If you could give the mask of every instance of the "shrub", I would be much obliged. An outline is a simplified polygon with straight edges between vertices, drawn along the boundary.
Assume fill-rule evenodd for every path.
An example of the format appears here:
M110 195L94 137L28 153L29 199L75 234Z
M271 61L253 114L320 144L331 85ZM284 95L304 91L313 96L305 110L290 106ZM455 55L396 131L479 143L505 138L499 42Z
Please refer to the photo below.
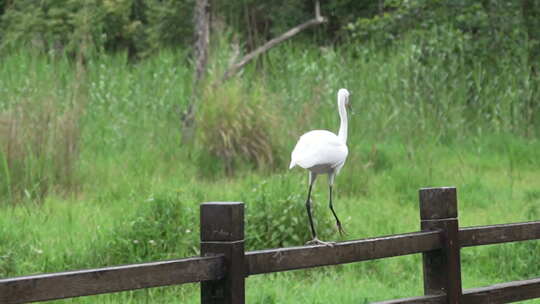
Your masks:
M256 86L250 89L244 88L238 80L234 79L216 88L209 86L203 94L200 109L197 116L197 136L203 162L212 163L218 160L229 175L234 173L236 166L240 165L241 161L245 161L258 168L272 168L283 161L278 151L280 146L277 134L280 124L277 105L270 102L269 95L260 87Z
M168 193L162 193L139 202L135 216L120 223L116 226L110 238L106 240L106 249L100 251L101 259L105 263L124 263L138 261L146 261L199 254L199 240L198 209L190 206L184 202L184 198L178 193L172 192Z
M241 201L246 202L246 246L247 250L296 246L300 245L312 238L305 206L308 184L298 183L282 175L278 175L266 180L255 180L250 191L246 191L241 194ZM335 227L334 220L327 207L326 196L319 196L315 190L312 194L313 219L319 237L334 239L338 236Z

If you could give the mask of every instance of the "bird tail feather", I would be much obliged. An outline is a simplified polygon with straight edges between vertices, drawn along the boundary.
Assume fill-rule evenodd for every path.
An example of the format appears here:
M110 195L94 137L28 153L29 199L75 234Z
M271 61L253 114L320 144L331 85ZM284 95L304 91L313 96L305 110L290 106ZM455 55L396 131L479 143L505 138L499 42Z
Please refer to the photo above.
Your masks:
M289 169L291 169L296 166L296 164L292 159L289 167Z

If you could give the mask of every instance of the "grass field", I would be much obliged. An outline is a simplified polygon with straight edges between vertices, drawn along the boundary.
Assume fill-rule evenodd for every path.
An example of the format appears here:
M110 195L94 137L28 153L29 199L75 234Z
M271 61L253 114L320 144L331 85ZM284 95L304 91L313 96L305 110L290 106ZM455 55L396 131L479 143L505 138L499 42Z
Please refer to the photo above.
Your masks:
M531 87L526 67L502 57L498 66L470 65L456 53L452 66L436 58L423 58L408 44L389 52L303 48L287 43L271 53L257 65L249 66L240 77L215 90L209 83L201 92L195 145L180 142L179 117L191 97L191 72L184 53L165 52L133 65L127 65L125 56L104 56L90 60L81 72L66 58L53 59L25 52L7 56L0 67L0 142L3 146L0 168L0 273L1 277L192 256L198 254L198 204L207 201L243 201L246 205L246 239L249 250L302 244L310 238L304 204L307 187L306 173L299 169L287 171L289 155L299 134L316 127L337 131L336 91L341 87L349 88L355 113L350 116L349 159L336 181L335 206L350 240L419 230L418 188L434 186L457 186L461 226L506 223L540 219L540 152L538 112L529 101L538 99ZM417 255L340 266L250 277L247 282L247 303L359 303L422 294L421 260ZM540 276L538 241L464 249L461 254L464 288ZM198 286L194 284L67 300L76 303L151 303L198 302ZM326 180L321 178L314 189L315 217L323 240L339 240L327 204ZM226 50L213 55L208 83L220 76L228 59Z

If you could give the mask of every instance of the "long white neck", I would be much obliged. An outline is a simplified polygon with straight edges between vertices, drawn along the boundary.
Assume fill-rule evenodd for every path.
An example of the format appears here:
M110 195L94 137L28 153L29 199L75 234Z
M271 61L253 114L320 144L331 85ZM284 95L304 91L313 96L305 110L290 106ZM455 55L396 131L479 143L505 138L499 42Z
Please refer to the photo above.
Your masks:
M338 99L338 107L340 119L340 126L338 134L338 137L345 143L347 142L348 130L348 123L347 112L345 106L345 99L343 96L339 96Z

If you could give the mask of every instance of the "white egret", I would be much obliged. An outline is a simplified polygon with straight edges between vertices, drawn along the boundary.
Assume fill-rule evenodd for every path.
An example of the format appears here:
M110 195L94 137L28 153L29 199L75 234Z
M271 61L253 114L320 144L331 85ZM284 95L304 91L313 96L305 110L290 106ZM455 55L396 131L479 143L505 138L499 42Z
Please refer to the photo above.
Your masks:
M320 241L317 236L314 226L311 211L311 196L312 186L318 174L328 174L329 196L329 206L335 218L337 227L340 234L344 233L342 226L334 210L332 203L332 189L335 177L339 173L345 162L348 154L347 141L348 123L346 106L349 106L349 91L343 88L338 91L338 109L341 122L338 135L326 130L313 130L306 133L301 136L292 152L291 157L290 169L297 165L309 171L309 188L306 203L306 207L313 238L308 244L324 244L328 245L329 243Z

